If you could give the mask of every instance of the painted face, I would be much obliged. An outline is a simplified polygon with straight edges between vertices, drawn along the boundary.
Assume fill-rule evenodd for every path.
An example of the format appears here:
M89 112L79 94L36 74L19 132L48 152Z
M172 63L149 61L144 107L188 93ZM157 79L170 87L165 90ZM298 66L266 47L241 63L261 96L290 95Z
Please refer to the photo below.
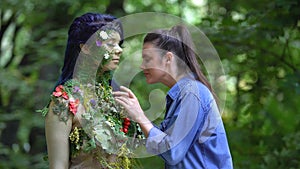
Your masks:
M104 69L105 71L112 70L116 69L118 66L122 52L123 51L121 47L120 48L119 43L121 40L119 33L115 32L111 32L109 35L108 39L102 42L102 44L105 49L109 54L109 56L105 56L104 57L105 60L105 57L112 57L110 61L106 64L104 65Z
M161 53L159 49L152 44L150 43L145 43L143 46L142 56L143 60L141 65L140 67L143 71L146 78L147 83L151 84L155 83L162 82L162 78L167 74L165 70L165 66L164 62L165 62L163 58L161 57Z

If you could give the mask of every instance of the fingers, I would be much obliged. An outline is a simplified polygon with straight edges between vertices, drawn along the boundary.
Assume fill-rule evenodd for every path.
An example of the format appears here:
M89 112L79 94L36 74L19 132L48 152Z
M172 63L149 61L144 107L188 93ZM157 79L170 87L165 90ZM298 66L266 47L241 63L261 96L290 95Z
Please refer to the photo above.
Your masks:
M114 97L129 97L128 93L119 91L114 91L116 92L113 92Z
M126 106L126 104L120 97L116 97L115 100L116 101L124 107Z
M129 92L132 91L128 88L124 86L120 86L120 90L125 92Z
M121 102L125 104L123 105L125 107L124 105L129 105L133 105L133 102L129 99L127 98L129 97L116 97L115 99L119 100Z
M128 93L128 96L131 98L136 98L133 92L129 89L123 86L120 86L120 90Z
M120 91L117 91L113 92L113 95L116 97L123 97L121 96L126 97L137 99L136 98L133 92L129 89L123 86L120 86Z

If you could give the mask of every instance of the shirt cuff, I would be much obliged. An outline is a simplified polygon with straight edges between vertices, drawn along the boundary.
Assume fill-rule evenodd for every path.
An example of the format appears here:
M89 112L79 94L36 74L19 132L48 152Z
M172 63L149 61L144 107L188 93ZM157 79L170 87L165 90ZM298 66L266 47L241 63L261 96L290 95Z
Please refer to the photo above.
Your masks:
M146 148L149 153L157 155L160 154L161 149L160 151L159 146L159 145L164 138L167 134L166 134L159 129L155 127L152 127L149 132L148 137L146 143Z

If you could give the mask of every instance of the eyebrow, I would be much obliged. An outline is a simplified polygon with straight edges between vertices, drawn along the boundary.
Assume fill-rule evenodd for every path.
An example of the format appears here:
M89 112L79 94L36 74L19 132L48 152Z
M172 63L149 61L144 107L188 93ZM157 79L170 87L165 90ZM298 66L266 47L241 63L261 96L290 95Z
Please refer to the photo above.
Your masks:
M121 38L117 36L110 36L107 40L117 41L121 41Z
M118 43L122 40L120 40L116 38L110 38L106 40L107 42L112 43Z

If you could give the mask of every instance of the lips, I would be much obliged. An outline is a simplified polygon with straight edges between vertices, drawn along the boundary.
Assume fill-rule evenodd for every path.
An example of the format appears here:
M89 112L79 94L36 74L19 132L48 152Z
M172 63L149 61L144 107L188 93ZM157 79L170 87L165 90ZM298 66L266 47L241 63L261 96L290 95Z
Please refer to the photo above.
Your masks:
M119 63L119 59L118 58L114 58L114 59L111 60L114 61L118 61Z

